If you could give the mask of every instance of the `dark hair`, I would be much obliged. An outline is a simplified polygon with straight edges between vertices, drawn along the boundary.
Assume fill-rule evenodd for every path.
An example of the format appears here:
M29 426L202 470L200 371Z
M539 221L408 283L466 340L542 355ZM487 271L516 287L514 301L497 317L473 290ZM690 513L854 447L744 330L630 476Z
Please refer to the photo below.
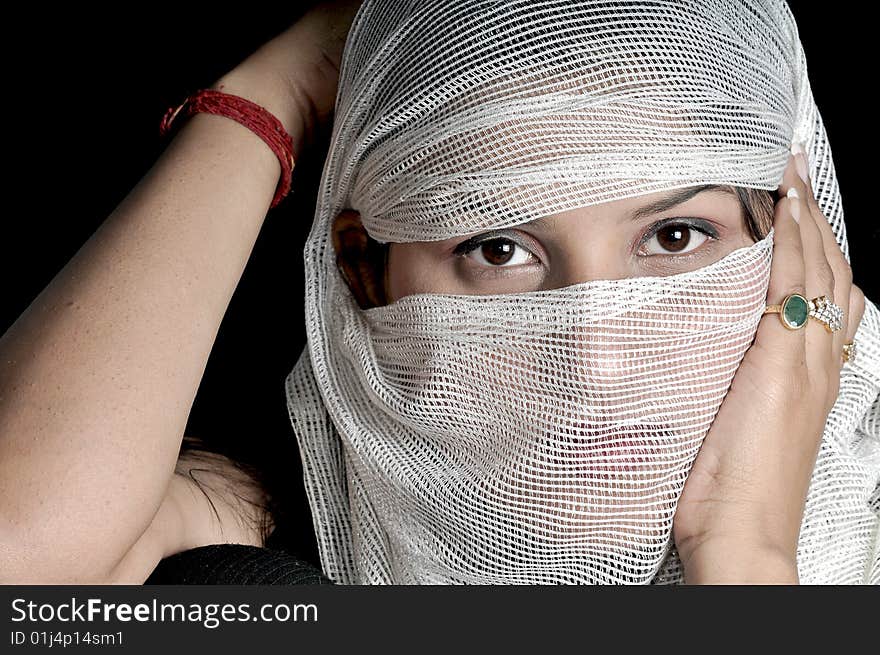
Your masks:
M772 193L766 190L743 187L729 187L736 192L745 215L746 224L749 229L752 239L756 241L763 239L772 227L775 210L775 203Z
M241 453L221 453L220 450L228 450L206 442L201 438L188 434L184 436L175 469L175 474L189 478L205 497L219 522L220 515L208 491L212 491L224 502L232 506L251 505L259 510L257 524L250 526L257 530L264 540L270 535L275 523L274 517L280 515L282 508L277 506L277 497L269 491L270 487L268 476L261 467L250 461L246 461L241 457ZM205 479L199 479L203 475L219 474L222 470L224 474L223 480L210 483Z

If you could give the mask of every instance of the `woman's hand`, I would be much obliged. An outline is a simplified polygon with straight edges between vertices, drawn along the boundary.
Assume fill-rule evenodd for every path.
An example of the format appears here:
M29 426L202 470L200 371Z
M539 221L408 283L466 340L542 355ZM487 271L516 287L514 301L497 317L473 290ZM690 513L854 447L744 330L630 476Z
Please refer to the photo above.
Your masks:
M334 0L319 4L301 17L296 23L261 47L239 65L216 82L212 88L244 97L258 103L279 118L294 140L294 152L299 152L302 143L309 140L314 133L328 122L333 110L337 91L339 70L344 46L354 17L363 0Z
M843 328L832 335L814 318L798 331L785 328L775 313L762 317L754 343L746 353L687 479L674 519L673 533L688 583L797 583L796 551L807 493L828 413L838 399L843 344L852 340L864 312L864 294L852 282L852 273L814 197L807 175L807 163L802 153L790 159L780 189L774 220L774 248L767 304L780 304L787 295L798 292L809 299L825 294L844 310ZM798 197L788 196L792 188Z

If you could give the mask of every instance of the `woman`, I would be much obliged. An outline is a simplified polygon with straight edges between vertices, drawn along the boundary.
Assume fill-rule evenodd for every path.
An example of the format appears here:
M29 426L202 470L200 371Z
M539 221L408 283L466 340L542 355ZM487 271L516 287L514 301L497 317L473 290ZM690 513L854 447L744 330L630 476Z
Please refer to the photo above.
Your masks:
M378 142L371 168L345 169L360 156L341 149L358 141L370 119L356 101L366 89L339 89L347 104L335 132L340 158L330 160L321 189L333 181L310 240L310 357L302 358L290 381L291 412L303 452L326 573L343 581L484 581L526 581L534 562L510 564L538 543L556 548L561 559L541 563L542 581L614 581L623 570L640 580L666 560L671 529L687 582L797 582L798 537L817 449L841 382L842 346L855 338L865 305L834 234L813 197L803 154L788 163L775 207L772 271L768 256L766 196L709 188L670 207L670 178L628 195L618 186L587 190L567 209L508 184L507 215L491 229L522 226L516 251L509 232L491 248L459 238L476 232L490 202L456 208L455 220L431 222L417 183L437 169L417 171L403 192L386 173L403 147L424 151L425 139ZM213 542L261 545L261 489L220 462L206 498L173 470L187 414L216 329L278 182L278 161L256 136L225 118L200 114L190 118L158 164L3 338L2 449L4 572L9 580L57 582L143 581L162 557ZM729 356L708 386L687 389L702 400L688 411L669 410L691 427L658 423L653 389L629 394L636 414L624 417L606 394L617 384L634 382L625 343L651 353L655 343L639 343L633 313L584 313L599 289L631 292L650 275L654 290L679 282L690 300L654 337L686 326L690 335L705 335L709 304L729 329L713 344ZM355 4L338 3L317 9L220 80L214 87L258 102L281 120L297 146L334 109L336 70ZM481 296L505 318L522 311L499 296L552 297L572 320L561 326L545 311L538 322L549 329L531 341L515 338L501 344L473 339L475 325L459 324L456 357L414 359L417 348L394 360L394 338L411 345L407 310L431 317L422 293ZM464 462L461 447L447 449L460 458L438 478L401 475L392 485L373 444L356 443L357 425L344 417L378 420L394 398L376 394L374 407L355 401L393 387L392 374L412 392L393 407L394 420L436 439L412 441L418 463L461 437L449 425L470 433L481 456ZM428 540L431 526L388 492L419 479L433 502L437 485L467 479L474 514L440 526L472 529L480 522L502 528L487 549L442 548L450 532ZM845 329L828 334L817 319L791 333L773 316L758 319L756 301L778 303L792 291L831 298L843 309ZM378 61L367 25L395 32L410 16L370 2L345 60L350 68ZM498 170L490 191L511 167L488 168L492 155L520 142L489 121L470 152L475 171ZM494 412L524 423L519 442L496 461L486 456L498 444L479 419ZM601 224L615 233L589 256L560 236ZM471 361L507 371L504 390L447 365ZM620 218L637 215L650 227L623 259ZM558 453L564 441L580 446L601 443L588 471ZM436 401L452 403L462 382L473 383L442 422L427 420ZM550 389L555 411L542 432L529 423ZM663 248L688 248L688 262L648 263ZM477 270L507 265L509 254L521 268L516 276L488 277ZM674 134L693 128L681 115L653 115ZM499 87L472 85L474 109L491 102ZM642 470L659 461L672 461L663 487ZM361 207L390 212L346 212L341 202L353 184ZM336 324L324 320L346 287L355 303L342 306ZM458 302L479 313L478 305L452 297L434 309L450 319ZM690 227L673 223L658 237L660 219L677 219L686 202ZM564 559L587 545L596 556L589 566ZM531 476L537 462L539 472L561 467L562 475L552 483ZM705 360L690 356L678 370L693 377ZM516 68L518 83L540 79L539 68ZM423 346L440 326L417 323ZM598 433L590 408L599 406L608 430ZM664 298L642 296L641 311L663 306ZM460 259L454 269L445 249L454 237ZM479 515L487 502L519 510ZM394 197L411 199L407 212L394 216ZM386 334L380 359L361 359ZM598 479L604 483L588 506L581 498ZM58 533L68 535L69 551L54 552ZM553 217L539 240L533 220ZM749 301L738 311L720 290ZM348 79L364 84L380 78L377 71ZM337 258L346 286L327 269ZM440 277L418 278L428 261ZM698 284L703 274L720 283L714 290ZM699 227L725 237L701 241ZM330 342L347 348L333 361ZM579 361L566 346L594 356ZM395 535L388 522L414 529ZM452 371L453 386L434 385ZM412 53L425 39L402 42ZM378 280L387 253L387 284ZM644 129L631 113L617 117ZM528 395L542 380L544 396ZM763 173L779 180L780 165ZM339 496L349 483L352 503Z

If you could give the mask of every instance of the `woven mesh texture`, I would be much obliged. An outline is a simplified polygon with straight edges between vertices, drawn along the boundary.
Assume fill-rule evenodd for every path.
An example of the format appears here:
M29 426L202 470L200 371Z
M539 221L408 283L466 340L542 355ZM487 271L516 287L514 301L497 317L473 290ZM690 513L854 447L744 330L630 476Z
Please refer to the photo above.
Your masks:
M783 0L639 2L448 0L366 0L353 23L344 54L332 139L320 189L316 216L305 249L307 346L287 381L288 406L301 454L324 572L343 583L677 583L683 575L670 534L675 508L691 465L754 335L766 301L774 233L699 270L675 275L592 281L536 292L477 296L420 293L362 311L339 274L330 237L331 221L341 209L355 208L372 238L385 242L430 241L514 225L566 210L662 190L707 184L777 189L793 142L805 143L816 197L846 255L848 251L843 213L829 143L811 93L804 56L793 18ZM828 419L802 524L798 563L802 583L879 583L878 538L880 459L880 313L869 300L857 338L858 359L844 367L839 398Z

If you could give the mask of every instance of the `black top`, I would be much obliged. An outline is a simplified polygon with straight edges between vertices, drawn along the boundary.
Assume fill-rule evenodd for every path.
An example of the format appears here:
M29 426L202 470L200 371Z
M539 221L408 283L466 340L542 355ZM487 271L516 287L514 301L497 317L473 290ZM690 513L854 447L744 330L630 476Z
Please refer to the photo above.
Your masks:
M265 548L238 544L209 545L181 552L162 560L144 584L151 585L180 584L191 585L266 585L283 585L334 584L316 566L296 556L285 548L283 539L277 530L268 537Z

